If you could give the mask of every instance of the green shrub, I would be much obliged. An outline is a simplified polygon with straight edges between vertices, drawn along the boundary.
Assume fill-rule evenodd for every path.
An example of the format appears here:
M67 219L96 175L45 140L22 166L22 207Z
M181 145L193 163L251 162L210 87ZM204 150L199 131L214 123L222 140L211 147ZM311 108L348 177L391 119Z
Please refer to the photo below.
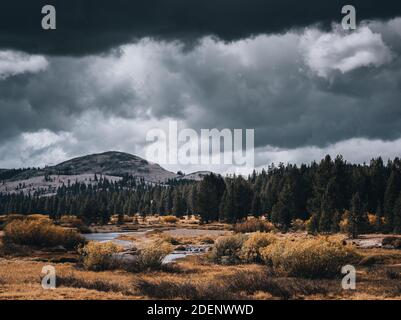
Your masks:
M277 241L261 250L261 256L265 262L273 267L274 271L283 273L290 276L309 278L332 278L341 275L341 268L345 265L354 263L359 260L359 256L352 247L348 247L338 242L327 241L327 239L319 237L319 238L296 240L292 239L288 239Z
M211 257L216 263L229 264L241 263L242 248L243 244L244 244L248 237L244 235L240 234L236 234L234 235L224 236L220 237L216 240L212 250Z
M266 247L276 241L276 237L269 233L265 233L257 232L250 234L248 239L244 242L241 251L241 259L245 262L251 263L254 262L262 262L261 253L260 255L260 250Z
M8 223L7 224L4 230L4 235L3 240L5 244L30 246L40 248L45 248L49 247L62 246L67 249L76 249L81 244L85 243L85 239L80 234L73 230L67 229L59 226L55 226L52 222L45 219L15 219Z

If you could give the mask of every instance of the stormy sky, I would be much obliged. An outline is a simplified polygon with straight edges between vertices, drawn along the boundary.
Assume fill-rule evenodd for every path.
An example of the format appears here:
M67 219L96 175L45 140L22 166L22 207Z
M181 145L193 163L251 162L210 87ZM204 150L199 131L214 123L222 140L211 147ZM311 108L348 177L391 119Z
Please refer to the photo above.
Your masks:
M386 159L401 155L401 4L396 1L329 1L259 0L203 1L187 0L113 1L75 0L65 1L16 0L1 2L0 8L0 168L39 166L57 163L76 156L116 149L145 157L146 133L153 128L167 128L170 120L178 121L180 128L205 129L255 129L255 166L260 168L274 162L308 163L321 158L326 154L341 154L350 162L361 163L379 155ZM341 28L341 7L350 3L357 9L357 30L346 31ZM41 7L52 3L57 9L57 30L41 30ZM199 165L186 168L175 164L166 164L165 168L187 172L203 169L230 173L230 166L207 167Z

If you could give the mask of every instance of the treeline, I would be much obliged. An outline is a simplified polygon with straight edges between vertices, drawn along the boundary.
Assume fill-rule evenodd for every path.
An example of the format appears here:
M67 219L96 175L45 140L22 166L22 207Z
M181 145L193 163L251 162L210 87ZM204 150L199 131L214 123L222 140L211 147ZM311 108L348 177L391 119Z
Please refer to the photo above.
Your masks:
M24 172L34 170L40 170L37 168L23 168L19 169L6 169L0 170L0 181L2 181L10 179Z
M319 163L314 162L309 165L273 165L259 173L254 173L248 177L234 176L223 177L212 174L205 177L202 182L177 181L164 185L151 185L131 177L125 177L120 181L112 183L101 177L96 179L96 184L73 183L59 188L56 195L48 197L18 194L10 195L0 195L0 213L44 213L56 218L66 215L77 215L87 222L107 223L112 215L154 214L183 216L189 214L199 215L204 222L217 221L235 222L249 216L266 216L274 225L283 230L288 230L295 220L308 221L307 225L310 231L319 232L337 232L345 220L351 227L351 233L358 233L368 231L368 217L375 219L375 231L386 232L401 232L401 160L397 158L385 164L381 158L374 159L368 164L359 165L347 163L340 155L333 160L328 155Z

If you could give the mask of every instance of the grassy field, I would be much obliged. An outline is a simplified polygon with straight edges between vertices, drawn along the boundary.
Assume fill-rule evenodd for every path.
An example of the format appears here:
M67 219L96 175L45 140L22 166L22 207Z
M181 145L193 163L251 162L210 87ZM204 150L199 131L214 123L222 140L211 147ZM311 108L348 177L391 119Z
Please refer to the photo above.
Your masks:
M234 264L219 263L212 258L213 250L205 254L189 256L170 264L166 264L152 270L138 270L134 272L119 268L107 271L89 271L83 267L78 252L72 250L60 252L48 249L27 248L20 252L3 252L0 262L0 299L227 299L359 299L401 299L401 250L378 248L366 248L356 247L357 244L346 244L360 257L355 265L357 271L356 290L343 290L341 286L341 275L326 278L298 276L283 273L273 266L263 262L244 262L240 260ZM166 223L161 221L153 224L153 230L144 233L139 237L125 237L140 245L165 242L176 248L187 245L209 244L213 248L218 243L222 243L220 236L231 234L228 226L217 225L201 226L186 222ZM294 234L271 234L282 243L297 248L297 244L325 242L324 238L308 236L304 232ZM41 272L44 265L53 265L56 270L56 289L46 290L41 287ZM257 234L254 240L259 244L265 237ZM377 238L377 235L363 236L364 241ZM330 237L342 239L341 235ZM122 226L109 226L114 229Z

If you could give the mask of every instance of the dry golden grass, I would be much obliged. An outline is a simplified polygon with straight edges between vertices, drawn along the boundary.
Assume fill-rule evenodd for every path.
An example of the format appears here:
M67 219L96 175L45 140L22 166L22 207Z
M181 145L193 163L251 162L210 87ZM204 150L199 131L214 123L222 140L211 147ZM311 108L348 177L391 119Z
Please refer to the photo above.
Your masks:
M62 285L53 290L46 290L41 287L41 274L43 266L47 265L48 263L25 260L0 260L0 279L4 280L0 287L0 299L47 300L66 300L109 299L137 299L141 297L128 296L120 292L105 292L82 288L67 287ZM65 263L63 264L55 264L56 271L56 275L63 277L72 274L87 281L96 281L100 279L107 281L115 285L125 284L133 280L129 274L120 274L116 272L106 272L98 273L82 271L77 270L73 264Z
M274 230L274 226L270 222L266 221L256 218L252 218L242 222L236 223L233 227L234 232L239 233L264 232L269 232Z
M243 243L241 250L241 259L246 262L262 262L261 250L276 241L278 241L277 237L270 233L255 232L255 233L250 234L249 238Z
M401 273L401 267L393 267L385 265L379 265L372 267L357 266L357 291L347 291L341 290L340 279L325 280L281 277L265 266L255 264L226 266L214 264L204 257L196 256L191 256L177 263L175 267L164 270L134 274L121 270L97 272L81 270L73 263L61 263L53 264L60 280L56 290L43 290L40 284L41 272L43 266L50 262L39 262L26 259L0 259L0 299L142 299L163 298L185 299L189 298L226 299L401 299L399 280L393 279L395 273ZM401 252L398 252L398 259L395 254L391 262L401 262ZM377 249L373 254L385 254L385 250Z
M261 255L264 261L269 265L271 265L276 272L280 272L289 276L294 276L308 278L327 278L338 277L341 275L340 271L342 266L349 264L353 265L361 259L353 246L348 246L336 241L331 241L324 237L319 237L311 239L306 239L302 241L295 241L292 239L285 239L272 242L272 244L261 250Z
M174 216L169 215L171 216L166 216L162 218L162 221L165 223L171 224L175 224L179 222L181 220Z
M67 249L74 249L79 245L85 242L84 238L79 234L76 231L56 226L50 221L46 219L18 219L8 222L4 230L3 243L10 245L19 245L36 247L40 248L57 246L61 245Z
M156 298L169 299L309 299L401 299L401 250L371 249L356 249L365 262L355 266L357 270L357 291L346 291L341 289L341 277L333 279L309 279L301 277L283 277L272 268L261 264L246 264L226 265L216 264L206 256L190 256L173 264L150 271L138 270L135 274L124 270L102 271L88 271L81 268L79 263L55 263L66 258L73 258L72 254L32 252L30 258L15 258L0 259L0 299L152 299ZM41 273L42 267L49 264L54 266L59 280L55 290L44 290L41 286ZM290 235L274 234L281 241L286 241L303 243L313 237L302 234ZM251 252L259 248L259 236L255 236ZM332 241L341 241L342 237L335 236L328 239ZM321 241L328 241L323 238L317 238ZM78 261L78 254L74 256Z

